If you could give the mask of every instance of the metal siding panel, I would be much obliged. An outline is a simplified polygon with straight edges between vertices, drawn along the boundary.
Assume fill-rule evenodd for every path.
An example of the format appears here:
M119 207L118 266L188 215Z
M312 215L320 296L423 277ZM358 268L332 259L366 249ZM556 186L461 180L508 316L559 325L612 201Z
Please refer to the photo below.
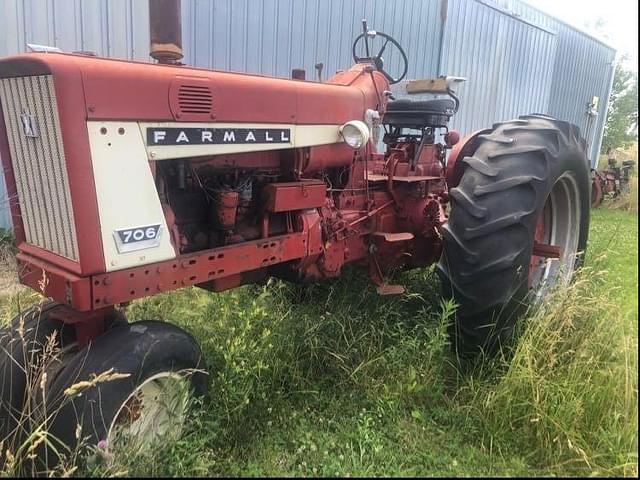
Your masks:
M182 2L181 20L182 22L182 34L183 52L184 56L182 61L187 64L192 65L194 64L193 58L194 40L193 36L194 24L194 19L193 2Z
M148 0L129 0L131 7L131 20L130 27L132 31L131 38L131 49L130 58L139 61L150 61L149 50L150 45L149 32L149 17ZM189 28L183 36L183 43L185 37L189 38ZM189 25L187 21L183 19L183 25Z
M232 0L218 0L212 3L213 9L211 22L213 26L213 31L208 33L209 42L208 48L211 54L212 60L210 64L211 68L218 69L230 70L231 66L231 56L232 48L230 36L230 20L232 12Z
M213 4L205 0L196 0L195 2L191 2L194 13L193 20L193 41L192 45L193 49L192 59L193 65L210 68L213 57L213 53L211 50L211 38L213 34L212 24L211 26Z
M24 16L22 6L22 2L17 0L0 1L0 56L5 56L13 54L24 49Z
M598 116L598 122L595 128L595 139L591 148L591 166L596 168L598 161L599 155L602 145L604 129L606 121L606 114L609 104L609 97L612 87L615 71L615 66L612 61L610 67L610 71L607 79L604 85L603 92L606 92L607 96L600 101Z
M535 39L537 46L533 51L537 59L555 59L551 62L543 62L544 67L540 70L537 63L532 63L535 71L531 74L549 85L547 91L540 85L532 85L537 90L531 97L540 96L545 101L538 103L527 103L530 107L539 104L545 105L544 112L578 125L583 132L587 126L586 103L594 95L599 96L601 100L596 124L588 140L591 144L590 155L593 161L597 156L606 117L606 105L610 89L608 69L615 56L615 50L591 36L518 0L487 1L505 8L527 20L556 33L556 43L540 45L540 37Z
M591 40L583 34L559 22L557 26L559 39L559 43L553 78L553 87L549 102L549 113L579 126L590 145L590 157L593 164L597 160L598 152L606 117L606 109L610 88L609 81L611 64L614 59L615 51L598 42ZM588 117L586 113L586 105L593 95L600 98L599 114L591 132L586 131L588 124Z
M318 13L318 33L316 51L316 60L324 64L323 73L323 79L327 78L335 72L335 70L331 70L331 66L329 64L329 58L330 44L329 46L330 31L327 20L331 11L329 1L321 0L319 4Z
M110 56L118 58L131 59L132 55L131 40L132 38L130 0L110 0L107 5L109 9L108 38Z
M298 68L303 68L304 64L305 42L305 13L307 1L294 1L291 6L291 15L289 29L291 39L290 48L290 55L291 69ZM290 77L290 71L286 73Z
M531 6L517 0L507 0L508 8L558 33L558 43L554 68L551 72L553 87L548 103L548 113L573 123L582 127L586 126L586 101L593 95L600 96L600 106L593 133L593 138L588 139L591 144L590 155L592 163L596 162L602 140L609 94L611 89L611 64L615 58L615 50L601 41ZM584 95L589 96L585 101Z
M100 2L97 0L83 0L80 5L80 11L82 39L80 49L94 52L98 55L106 55L105 49L106 43L104 40L106 20L104 12Z
M424 72L426 63L428 68L434 65L428 65L426 50L437 53L431 57L435 57L436 63L439 59L439 42L433 44L433 37L434 30L439 30L439 28L433 29L421 28L424 19L429 17L427 13L432 3L419 0L415 3L416 7L412 16L415 22L411 27L411 31L415 33L410 37L414 40L409 48L413 51L409 55L413 57L413 61L410 60L410 63L408 75L412 77L416 77L418 72Z
M230 19L226 22L227 26L228 52L229 58L227 63L231 71L246 71L247 61L247 51L250 46L247 41L247 31L246 27L247 9L247 0L235 0L229 4L229 11Z
M263 34L262 33L263 42L260 46L261 56L261 67L260 72L267 75L275 75L276 69L276 46L277 42L276 21L278 14L278 0L265 0L263 3L264 6L263 17L261 25Z
M543 56L541 52L554 51L555 37L549 33L492 8L481 2L468 0L451 0L446 28L444 34L441 74L467 77L468 81L458 88L462 106L451 124L464 134L489 126L494 122L508 119L522 114L546 111L551 79L546 78L553 62L552 58Z
M290 16L292 8L291 2L294 0L278 0L277 5L277 13L275 21L276 28L275 45L273 46L275 53L275 63L274 74L279 77L289 77L290 67L290 36L289 27L291 20Z
M26 43L32 43L50 45L54 45L53 19L52 2L49 0L24 0L25 30Z
M340 39L342 35L342 14L341 10L342 4L342 0L329 0L330 7L328 17L326 24L331 26L327 40L327 54L326 58L327 72L327 77L329 77L336 73L337 70L341 68L339 59L340 51Z
M54 0L53 5L54 18L55 44L64 51L70 51L79 50L76 46L79 42L79 23L76 18L79 13L76 0Z
M263 16L264 2L253 2L248 10L246 21L247 43L246 62L245 71L252 73L260 73L262 60L261 56L263 39Z
M319 0L311 0L306 2L306 7L304 11L304 21L303 42L302 46L303 54L300 59L300 66L306 70L306 79L317 80L317 75L314 67L316 63L323 63L318 60L317 45L317 39L320 29L324 27L319 22Z

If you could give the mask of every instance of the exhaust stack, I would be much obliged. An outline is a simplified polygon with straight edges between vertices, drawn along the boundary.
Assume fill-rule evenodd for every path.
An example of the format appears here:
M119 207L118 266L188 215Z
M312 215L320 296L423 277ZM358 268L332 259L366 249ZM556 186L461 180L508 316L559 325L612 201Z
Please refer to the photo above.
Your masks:
M149 0L150 38L150 56L162 64L176 64L183 58L181 24L181 0Z

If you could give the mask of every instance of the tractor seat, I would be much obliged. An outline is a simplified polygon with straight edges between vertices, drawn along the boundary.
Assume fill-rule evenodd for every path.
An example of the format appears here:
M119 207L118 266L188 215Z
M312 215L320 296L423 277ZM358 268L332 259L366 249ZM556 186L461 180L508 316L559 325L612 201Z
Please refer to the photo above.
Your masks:
M420 101L416 101L408 99L400 99L388 102L386 110L382 122L391 126L403 128L422 129L428 127L445 127L450 119L454 112L455 105L453 99L436 99Z

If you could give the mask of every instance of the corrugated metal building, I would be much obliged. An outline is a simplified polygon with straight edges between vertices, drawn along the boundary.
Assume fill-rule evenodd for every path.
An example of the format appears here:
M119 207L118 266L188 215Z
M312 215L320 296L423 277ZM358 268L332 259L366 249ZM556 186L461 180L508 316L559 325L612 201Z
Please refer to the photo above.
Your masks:
M327 75L351 65L351 45L361 28L361 19L367 17L370 27L393 35L406 50L409 58L408 79L454 74L469 79L458 90L462 104L453 126L466 133L521 114L537 112L550 114L578 125L589 143L591 158L595 159L600 148L608 98L614 70L615 51L600 41L518 0L182 0L183 43L186 63L204 67L288 77L292 68L304 68L312 78L316 62L323 62ZM143 0L1 0L0 5L0 57L25 52L27 43L54 45L66 51L89 50L99 55L148 61L149 28L147 2ZM3 179L0 179L0 227L10 227L10 219ZM598 96L597 115L588 115L588 104ZM400 59L391 57L386 60L391 69Z

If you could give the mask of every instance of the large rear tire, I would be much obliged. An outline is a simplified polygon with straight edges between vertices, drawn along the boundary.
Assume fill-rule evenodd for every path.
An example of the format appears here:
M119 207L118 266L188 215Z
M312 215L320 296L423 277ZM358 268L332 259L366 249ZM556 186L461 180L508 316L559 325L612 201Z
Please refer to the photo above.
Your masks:
M494 125L492 131L479 136L474 154L464 158L465 170L458 186L451 190L451 209L449 219L443 228L443 252L438 267L444 297L453 299L458 305L455 321L450 330L453 345L460 356L470 358L481 352L492 354L511 339L516 321L526 309L531 299L538 298L551 285L560 281L567 282L583 257L588 235L591 177L584 143L576 126L544 115L528 115L518 119ZM534 256L534 242L560 248L561 255L558 260Z

